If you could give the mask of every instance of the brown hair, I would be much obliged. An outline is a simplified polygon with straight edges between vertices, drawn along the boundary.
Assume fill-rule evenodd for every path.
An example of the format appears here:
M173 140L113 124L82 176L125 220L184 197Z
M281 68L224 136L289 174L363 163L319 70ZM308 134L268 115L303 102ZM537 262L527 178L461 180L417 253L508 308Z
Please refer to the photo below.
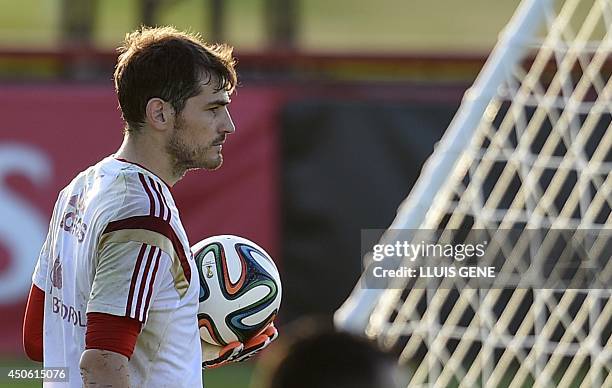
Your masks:
M215 91L225 89L231 93L236 86L237 78L235 67L235 60L232 55L233 48L225 44L208 44L202 41L200 35L177 31L174 27L141 27L137 30L127 34L122 46L118 48L119 56L114 75L114 81L120 107L127 125L126 131L138 130L144 122L146 105L151 98L157 97L169 102L178 114L183 110L187 99L200 94L200 83L205 80L207 84L215 80Z

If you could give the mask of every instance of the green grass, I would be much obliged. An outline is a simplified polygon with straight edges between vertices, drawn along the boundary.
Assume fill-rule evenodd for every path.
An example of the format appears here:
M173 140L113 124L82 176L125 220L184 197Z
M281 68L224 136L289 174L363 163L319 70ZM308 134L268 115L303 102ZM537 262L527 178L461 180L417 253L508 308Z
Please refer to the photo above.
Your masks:
M520 0L463 0L459 1L447 0L296 0L298 4L298 41L300 48L307 50L341 52L460 52L469 51L486 53L491 49L504 25L509 21ZM0 50L4 47L20 48L35 47L58 47L61 0L0 0ZM225 23L226 27L226 40L239 49L258 50L266 47L266 35L265 0L223 0L226 7ZM115 48L127 32L138 26L138 0L97 0L98 16L95 27L95 43L98 47L110 49ZM205 36L210 35L210 14L205 0L172 0L159 11L159 23L200 32ZM571 22L576 29L581 24L587 8L582 5ZM605 30L599 25L598 32Z
M254 363L250 361L245 362L205 371L205 388L248 388L253 370ZM15 380L9 379L6 375L9 369L29 369L40 368L40 364L24 359L9 358L5 356L0 358L0 370L2 374L0 377L0 388L10 387L27 388L41 387L41 380Z
M497 39L497 34L507 22L518 4L517 0L492 1L488 0L439 1L423 0L397 1L393 0L373 1L336 0L332 1L301 1L303 19L302 34L304 46L313 49L337 50L339 48L352 51L392 51L403 50L432 51L489 50Z
M488 0L438 1L424 0L381 0L377 1L355 0L300 0L298 32L300 47L308 50L327 51L390 52L464 50L488 51L494 43L501 28L509 19L519 0L492 1ZM61 0L0 0L0 48L53 47L58 46ZM227 40L240 49L261 49L265 47L266 23L264 8L265 0L225 0L226 10L226 30ZM95 28L95 42L98 47L113 48L123 38L124 34L138 25L138 0L102 0L98 2L98 17ZM160 12L160 23L175 25L180 28L199 31L206 35L210 33L209 13L203 0L181 0L167 2Z
M6 356L0 357L0 388L11 387L18 387L23 388L38 387L42 386L41 381L12 379L7 376L10 369L36 369L40 368L40 364L24 359L18 359Z
M204 375L205 388L248 388L253 371L254 363L247 361L247 362L230 365L206 371Z
M18 48L26 46L37 46L41 47L52 46L57 40L59 36L58 24L59 22L59 0L21 0L17 1L9 0L0 0L0 47L7 46L13 48Z

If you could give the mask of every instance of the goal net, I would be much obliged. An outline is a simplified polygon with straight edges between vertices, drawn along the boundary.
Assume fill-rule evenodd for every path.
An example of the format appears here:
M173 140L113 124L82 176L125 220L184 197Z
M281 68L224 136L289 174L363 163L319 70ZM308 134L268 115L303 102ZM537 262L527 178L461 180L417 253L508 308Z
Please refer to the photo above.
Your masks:
M401 363L408 366L409 387L507 387L612 387L612 221L612 85L609 79L612 71L612 0L523 0L498 42L472 88L466 94L460 108L407 199L401 205L395 220L379 241L381 246L453 246L470 241L485 243L481 253L464 262L438 254L395 252L393 260L364 255L364 274L350 296L334 317L338 327L367 335L398 354ZM494 276L484 279L473 273L454 276L447 270L471 265L493 267ZM448 269L443 273L431 272L433 267ZM386 272L377 267L387 261Z

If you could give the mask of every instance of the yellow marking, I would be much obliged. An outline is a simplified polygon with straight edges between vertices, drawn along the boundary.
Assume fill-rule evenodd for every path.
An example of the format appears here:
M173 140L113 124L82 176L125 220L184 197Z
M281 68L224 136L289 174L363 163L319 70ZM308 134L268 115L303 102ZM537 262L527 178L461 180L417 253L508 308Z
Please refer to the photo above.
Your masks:
M178 255L170 239L160 233L144 229L124 229L107 233L103 235L99 242L98 251L107 244L116 243L138 242L158 247L172 258L172 264L170 270L172 274L175 286L181 298L185 295L189 286L188 282L183 271Z

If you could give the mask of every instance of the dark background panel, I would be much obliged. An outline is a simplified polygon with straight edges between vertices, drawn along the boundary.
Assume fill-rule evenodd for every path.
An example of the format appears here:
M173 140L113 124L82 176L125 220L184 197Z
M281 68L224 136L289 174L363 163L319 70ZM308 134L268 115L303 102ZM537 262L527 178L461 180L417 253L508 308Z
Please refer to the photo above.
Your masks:
M307 314L331 314L341 304L355 284L361 271L360 242L361 228L386 228L392 221L399 205L409 192L417 178L424 163L450 122L459 103L393 103L374 101L347 102L337 101L306 100L287 104L283 111L281 119L282 190L283 212L281 221L284 295L283 300L283 318L289 320Z

